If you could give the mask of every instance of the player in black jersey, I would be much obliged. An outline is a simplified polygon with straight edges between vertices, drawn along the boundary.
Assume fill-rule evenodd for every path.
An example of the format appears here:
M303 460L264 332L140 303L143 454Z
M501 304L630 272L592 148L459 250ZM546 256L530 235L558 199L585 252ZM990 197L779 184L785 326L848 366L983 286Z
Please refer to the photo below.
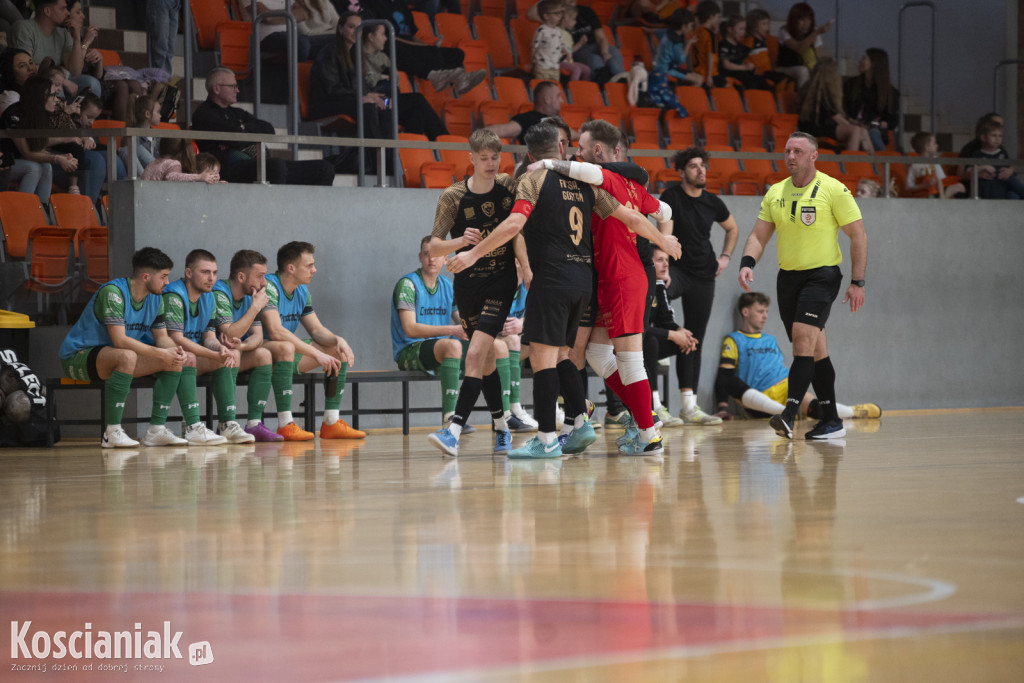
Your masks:
M562 452L555 429L555 404L559 392L578 411L576 428L593 434L587 415L579 374L568 357L569 346L575 338L580 316L591 298L593 246L590 224L592 211L604 218L613 215L631 227L648 220L637 212L622 206L609 194L588 184L602 181L601 168L593 166L597 178L580 181L541 169L529 172L520 178L512 213L485 238L472 248L457 255L449 262L449 270L458 273L470 268L482 257L523 231L532 279L524 324L524 334L531 343L531 362L534 372L534 401L540 434L525 446L509 453L509 457L542 458L559 457ZM532 160L559 159L558 129L548 124L538 124L530 129L526 138L528 153Z
M454 280L454 295L464 330L471 340L465 361L465 374L456 404L455 412L449 424L428 437L429 441L447 455L457 456L459 439L482 389L490 412L495 433L494 452L506 452L510 449L511 437L502 402L502 386L496 361L495 339L502 331L518 287L514 250L517 244L525 262L525 248L520 237L514 242L498 246L469 268L457 274ZM470 136L470 159L474 168L472 176L455 183L444 191L438 201L430 246L431 256L446 255L454 250L465 251L485 237L510 214L514 200L515 184L510 175L498 173L502 144L497 135L489 130L480 128Z

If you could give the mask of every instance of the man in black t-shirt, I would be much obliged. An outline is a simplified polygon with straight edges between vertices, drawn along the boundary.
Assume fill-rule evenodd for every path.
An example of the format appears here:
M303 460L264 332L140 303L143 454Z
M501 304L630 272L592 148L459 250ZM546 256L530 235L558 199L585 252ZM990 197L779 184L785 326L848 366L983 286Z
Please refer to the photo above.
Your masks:
M721 419L707 414L697 406L696 398L699 382L702 343L713 304L715 279L728 264L738 239L738 226L720 197L705 191L707 152L691 147L678 152L672 160L681 177L681 185L667 188L660 199L671 207L674 223L673 232L682 246L682 258L673 262L670 268L671 283L667 291L670 299L682 298L683 324L698 341L697 349L689 354L677 354L676 369L682 402L680 416L686 424L705 425L721 423ZM713 222L719 223L726 233L723 248L717 258L710 237Z
M525 137L528 130L546 117L559 115L564 101L561 86L551 81L542 81L534 89L533 97L534 109L514 116L507 123L488 126L487 128L493 131L501 138L516 138L519 144L526 144ZM578 131L572 131L572 139L578 139Z
M237 103L238 87L234 72L224 67L217 67L210 72L206 79L207 98L192 115L192 128L196 130L221 132L275 134L274 127L269 122L258 119L250 113L231 105ZM197 140L199 151L213 154L221 164L221 177L228 182L249 183L256 181L256 142L232 142L208 140ZM332 185L335 174L333 164L324 160L290 161L267 156L266 162L266 179L270 184Z

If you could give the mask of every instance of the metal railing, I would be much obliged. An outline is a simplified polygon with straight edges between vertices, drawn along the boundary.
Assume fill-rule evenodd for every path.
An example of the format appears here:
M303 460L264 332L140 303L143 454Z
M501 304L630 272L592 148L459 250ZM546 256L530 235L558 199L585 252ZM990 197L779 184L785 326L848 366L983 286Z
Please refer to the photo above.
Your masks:
M253 114L259 119L261 100L262 49L258 31L259 25L266 20L276 18L284 18L286 23L286 45L288 82L290 86L288 90L287 125L290 136L298 133L299 109L297 89L298 77L298 48L297 44L298 28L290 9L283 10L254 13L252 18L251 59L254 78L254 93ZM293 160L298 158L298 144L291 145Z
M357 137L362 140L365 136L364 111L362 104L364 81L362 75L363 52L361 48L364 31L382 25L386 27L391 65L389 79L391 88L390 105L392 113L391 118L391 139L398 140L399 98L394 26L387 20L365 20L360 23L357 29L355 39L355 64L357 131ZM385 147L380 147L376 165L377 171L378 186L383 187L387 185ZM365 179L365 146L360 145L358 157L358 185L363 186ZM398 160L398 150L396 145L392 153L393 168L397 178Z
M992 111L999 111L999 87L998 72L1002 67L1015 64L1017 65L1024 64L1024 59L1004 59L996 64L993 70L993 102Z
M929 61L930 75L930 125L929 132L936 133L936 109L935 105L936 91L936 72L935 68L936 38L936 13L935 4L929 0L913 0L903 4L900 8L898 14L898 24L897 89L899 93L898 102L898 114L896 134L897 147L902 147L902 136L904 129L902 100L906 95L903 85L903 72L904 68L903 51L903 33L904 11L914 7L928 7L930 11L931 25L930 57Z

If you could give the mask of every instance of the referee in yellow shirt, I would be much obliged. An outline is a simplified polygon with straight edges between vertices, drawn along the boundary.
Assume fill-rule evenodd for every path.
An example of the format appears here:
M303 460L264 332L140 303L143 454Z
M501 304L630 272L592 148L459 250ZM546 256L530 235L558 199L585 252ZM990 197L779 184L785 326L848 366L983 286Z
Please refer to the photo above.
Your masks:
M791 177L772 186L764 197L756 223L746 243L740 265L739 283L748 292L753 279L753 269L775 231L779 234L777 249L780 267L777 282L779 312L793 346L793 361L789 371L787 400L783 414L771 417L770 424L780 436L791 439L802 398L812 383L822 411L822 420L804 436L808 439L830 439L845 436L845 428L837 413L835 393L835 372L829 356L824 328L832 305L842 286L841 255L837 236L840 229L851 239L852 278L843 300L855 313L863 305L867 251L867 239L860 211L852 195L843 184L815 168L818 146L816 137L797 131L787 140L784 160Z

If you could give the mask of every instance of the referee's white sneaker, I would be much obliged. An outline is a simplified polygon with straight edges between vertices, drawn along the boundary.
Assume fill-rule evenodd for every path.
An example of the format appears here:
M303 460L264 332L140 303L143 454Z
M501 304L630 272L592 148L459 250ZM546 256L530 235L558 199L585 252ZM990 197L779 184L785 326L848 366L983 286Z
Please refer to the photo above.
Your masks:
M211 430L202 422L198 422L188 426L185 430L184 435L185 439L189 445L215 445L227 443L227 439L223 436L217 434Z
M178 446L185 445L187 441L175 435L164 425L151 425L142 437L142 443L146 446Z

